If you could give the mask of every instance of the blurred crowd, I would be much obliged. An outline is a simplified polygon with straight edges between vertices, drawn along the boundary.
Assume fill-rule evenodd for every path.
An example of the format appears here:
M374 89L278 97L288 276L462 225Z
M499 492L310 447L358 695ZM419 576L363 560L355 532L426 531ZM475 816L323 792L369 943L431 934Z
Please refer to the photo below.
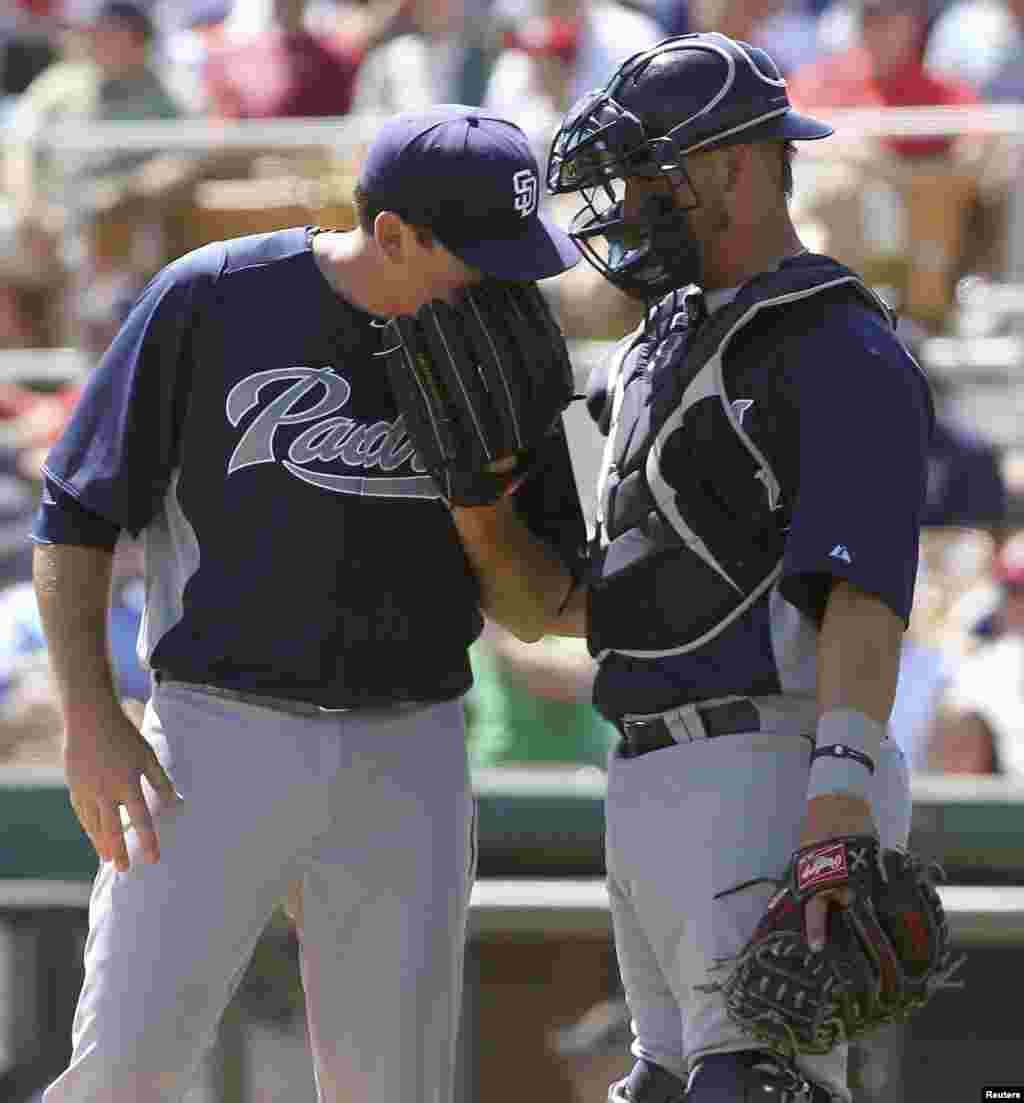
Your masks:
M30 578L27 527L37 502L39 463L73 403L80 377L36 378L32 350L74 349L83 372L102 354L141 287L164 262L210 240L306 222L345 228L352 224L351 191L365 139L278 146L255 132L251 145L161 146L169 122L206 119L227 131L236 120L372 118L441 101L479 104L522 125L543 163L554 126L576 97L600 84L622 59L670 34L716 29L767 48L784 68L793 102L816 110L1024 103L1024 0L149 0L7 0L0 17L0 343L0 407L0 762L57 759L59 738ZM986 425L967 421L946 378L933 373L938 412L920 578L892 725L916 771L1024 775L1024 543L1019 535L1019 486L1003 441L987 439ZM1020 143L1004 133L947 133L866 135L847 128L797 159L794 216L806 243L855 267L899 310L907 342L922 354L937 336L958 337L971 327L957 288L1002 285L1010 273ZM552 762L600 767L615 734L587 705L594 666L581 643L554 640L527 647L491 625L473 651L477 683L467 703L475 765ZM583 265L551 282L552 302L572 342L617 338L638 321L640 308ZM126 702L143 701L147 683L133 652L143 600L140 549L128 543L119 551L111 639ZM153 144L88 140L92 123L153 123ZM1018 333L1012 309L986 331ZM592 492L589 472L580 471L584 498ZM1007 365L1020 384L1024 361Z

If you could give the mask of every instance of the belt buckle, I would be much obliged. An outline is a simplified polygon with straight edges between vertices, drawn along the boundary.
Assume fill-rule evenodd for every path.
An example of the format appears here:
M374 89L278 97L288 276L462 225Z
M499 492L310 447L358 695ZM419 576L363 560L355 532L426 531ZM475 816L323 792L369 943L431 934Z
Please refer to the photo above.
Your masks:
M661 717L622 720L623 743L630 753L625 757L635 757L673 745L676 741Z
M656 721L652 719L627 719L622 721L623 733L627 739L631 739L634 735L648 733L654 730Z

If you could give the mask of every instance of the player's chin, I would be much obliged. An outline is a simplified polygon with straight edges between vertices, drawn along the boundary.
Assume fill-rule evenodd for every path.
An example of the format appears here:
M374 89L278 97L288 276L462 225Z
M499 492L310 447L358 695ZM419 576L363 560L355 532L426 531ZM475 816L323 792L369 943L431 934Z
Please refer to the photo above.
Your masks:
M482 271L463 262L449 253L437 272L433 273L425 282L424 302L439 300L455 305L461 301L469 290L483 282L487 277Z
M431 303L443 302L453 306L457 304L463 293L462 289L443 285L435 285L431 284L409 296L405 302L402 309L396 311L397 314L415 315L423 307Z
M471 289L479 285L482 281L482 276L481 279L462 281L444 288L437 293L433 297L454 306L460 303Z

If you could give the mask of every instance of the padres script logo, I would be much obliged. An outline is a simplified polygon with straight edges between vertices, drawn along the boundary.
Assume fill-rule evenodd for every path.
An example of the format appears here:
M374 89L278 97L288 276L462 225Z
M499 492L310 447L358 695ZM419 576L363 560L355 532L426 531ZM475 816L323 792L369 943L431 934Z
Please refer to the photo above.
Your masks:
M335 493L365 496L434 499L441 497L435 483L425 470L406 434L403 419L365 423L338 414L350 400L352 385L330 368L294 367L257 372L235 385L228 394L225 407L226 416L233 428L260 403L260 393L271 383L291 379L294 384L267 403L244 432L229 461L227 474L258 464L280 462L291 475L307 483ZM309 423L289 445L285 458L279 461L273 449L279 428ZM385 474L363 475L338 475L308 469L305 464L339 462L348 467ZM386 477L407 462L416 475Z

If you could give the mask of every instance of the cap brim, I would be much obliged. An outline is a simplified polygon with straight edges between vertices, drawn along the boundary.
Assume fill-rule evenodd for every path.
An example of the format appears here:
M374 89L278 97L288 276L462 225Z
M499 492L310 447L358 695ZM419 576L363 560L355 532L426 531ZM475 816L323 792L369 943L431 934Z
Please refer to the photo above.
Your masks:
M793 140L818 140L831 136L834 132L834 127L819 119L791 110L780 118L781 128L781 137Z
M747 140L754 141L776 138L783 140L818 140L831 136L834 132L834 128L824 121L790 110L783 115L747 132Z
M778 116L758 125L737 131L721 142L709 143L707 149L728 145L777 140L803 141L827 138L834 133L834 128L826 122L789 109L785 114Z
M503 238L476 236L470 239L458 240L435 228L435 232L446 248L465 262L492 278L514 281L533 281L555 276L575 266L581 258L581 254L569 235L545 216L538 215L525 232L514 237Z

